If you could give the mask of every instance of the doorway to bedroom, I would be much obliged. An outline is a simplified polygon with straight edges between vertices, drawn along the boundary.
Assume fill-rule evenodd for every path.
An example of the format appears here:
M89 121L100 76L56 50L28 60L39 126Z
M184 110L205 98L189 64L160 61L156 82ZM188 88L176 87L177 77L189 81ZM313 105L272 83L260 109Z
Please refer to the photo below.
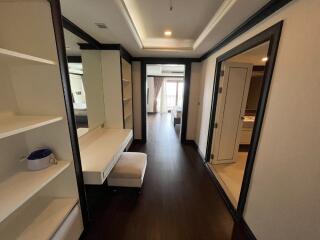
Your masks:
M183 106L185 79L185 64L146 64L146 100L147 128L147 133L149 133L151 129L160 131L178 139L181 137L181 131Z

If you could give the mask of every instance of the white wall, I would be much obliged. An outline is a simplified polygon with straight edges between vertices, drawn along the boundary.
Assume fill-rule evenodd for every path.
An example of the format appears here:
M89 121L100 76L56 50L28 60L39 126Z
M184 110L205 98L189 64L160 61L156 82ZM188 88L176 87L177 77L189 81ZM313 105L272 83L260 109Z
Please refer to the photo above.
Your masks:
M132 62L132 72L133 92L133 104L134 124L134 138L136 139L140 139L142 138L141 125L141 63L139 62Z
M146 86L147 92L147 94L149 89L149 93L147 97L146 108L147 113L153 113L154 111L154 82L154 78L152 77L147 77Z
M217 57L279 21L284 19L284 24L276 63L259 143L244 215L245 220L257 238L262 240L285 239L319 239L320 235L320 150L319 146L320 138L320 114L319 110L320 96L320 56L319 52L320 32L320 0L296 0L285 7L235 40L203 62L203 104L200 111L201 116L199 120L199 146L202 152L205 152L208 130L215 64Z
M187 132L186 136L187 140L195 140L196 142L197 136L197 124L198 112L200 105L199 106L200 99L199 101L200 95L200 89L201 69L201 63L192 63L191 68L190 89L189 99L188 114Z
M88 123L90 129L93 129L103 124L105 120L104 101L103 84L102 80L101 57L101 52L98 50L82 50L81 53L82 57L83 71L84 72L83 77L83 82L85 90L87 107Z
M101 58L102 70L104 95L105 117L105 128L118 128L122 129L123 127L122 97L121 84L122 79L121 78L120 55L120 50L110 50L106 51L101 51Z

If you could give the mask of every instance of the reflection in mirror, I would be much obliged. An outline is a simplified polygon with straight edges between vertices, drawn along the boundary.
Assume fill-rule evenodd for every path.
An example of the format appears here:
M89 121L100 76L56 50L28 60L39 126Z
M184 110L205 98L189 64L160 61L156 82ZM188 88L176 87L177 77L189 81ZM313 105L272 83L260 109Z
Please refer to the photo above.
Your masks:
M219 93L217 99L217 103L215 119L215 127L213 135L210 166L225 192L236 209L240 194L248 153L250 147L252 134L264 79L265 66L268 60L267 55L268 55L269 41L233 57L223 62L221 66L223 73L220 78L219 83Z
M68 61L70 84L71 88L74 112L78 135L79 138L90 130L98 127L103 126L105 118L104 107L103 85L102 81L101 62L100 51L92 50L81 50L78 43L86 43L82 39L65 29L64 31Z
M88 123L87 108L85 91L83 81L83 74L82 63L68 63L69 71L69 75L71 88L73 105L76 123L77 128L88 128Z

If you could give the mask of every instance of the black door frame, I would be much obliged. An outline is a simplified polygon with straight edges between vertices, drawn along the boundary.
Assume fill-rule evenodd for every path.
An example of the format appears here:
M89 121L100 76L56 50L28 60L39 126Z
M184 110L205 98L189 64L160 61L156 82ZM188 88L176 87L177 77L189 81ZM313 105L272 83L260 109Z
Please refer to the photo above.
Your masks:
M244 174L239 200L236 209L233 205L219 182L213 173L211 172L218 188L229 209L234 217L239 220L242 218L245 205L255 158L264 117L265 110L274 68L283 24L283 20L274 25L222 55L218 57L216 61L215 78L212 99L209 127L205 160L208 163L210 159L215 119L216 109L219 87L220 75L222 62L234 56L244 52L261 44L269 41L268 57L263 78L263 83L254 125Z
M80 152L77 134L76 128L75 119L73 108L69 75L66 50L65 41L63 30L62 18L60 2L59 0L47 0L50 4L54 31L56 43L57 53L60 71L60 73L63 90L65 104L71 144L72 151L74 162L75 171L80 203L82 218L83 219L84 231L86 231L89 225L89 214L87 204L86 194L84 186L84 181L82 167L81 163Z
M142 142L146 144L147 138L147 122L146 99L146 66L149 64L178 64L185 65L184 91L183 96L183 104L182 115L181 128L180 139L181 143L187 143L186 136L187 129L188 113L189 99L190 87L191 69L191 65L192 61L190 59L176 58L145 58L141 60L141 120Z

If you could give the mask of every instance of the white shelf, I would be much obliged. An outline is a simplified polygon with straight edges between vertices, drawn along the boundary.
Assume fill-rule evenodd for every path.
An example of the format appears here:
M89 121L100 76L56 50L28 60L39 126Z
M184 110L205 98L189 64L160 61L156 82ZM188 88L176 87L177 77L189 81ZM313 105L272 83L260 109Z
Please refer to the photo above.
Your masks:
M7 137L24 132L37 128L50 124L60 121L64 118L60 117L52 116L28 116L9 114L1 114L0 117L0 139Z
M14 51L13 51L6 49L0 48L0 63L14 64L17 63L37 63L44 64L55 65L57 64L53 61L41 58L36 57L31 55L21 53Z
M123 98L123 100L124 102L132 100L132 97L125 97L127 98Z
M125 83L130 83L131 81L132 80L128 80L123 78L122 81Z
M124 118L125 120L132 116L132 112L128 113L124 116Z
M4 180L0 184L0 223L5 219L23 204L27 201L67 168L71 163L67 161L58 161L58 164L52 165L46 169L38 171L21 170L15 173L15 174Z
M0 234L6 239L32 240L37 239L51 239L52 237L70 213L77 203L79 199L73 198L62 198L42 197L38 197L34 199L20 211L15 214L8 225L0 231ZM28 217L32 215L32 218Z

